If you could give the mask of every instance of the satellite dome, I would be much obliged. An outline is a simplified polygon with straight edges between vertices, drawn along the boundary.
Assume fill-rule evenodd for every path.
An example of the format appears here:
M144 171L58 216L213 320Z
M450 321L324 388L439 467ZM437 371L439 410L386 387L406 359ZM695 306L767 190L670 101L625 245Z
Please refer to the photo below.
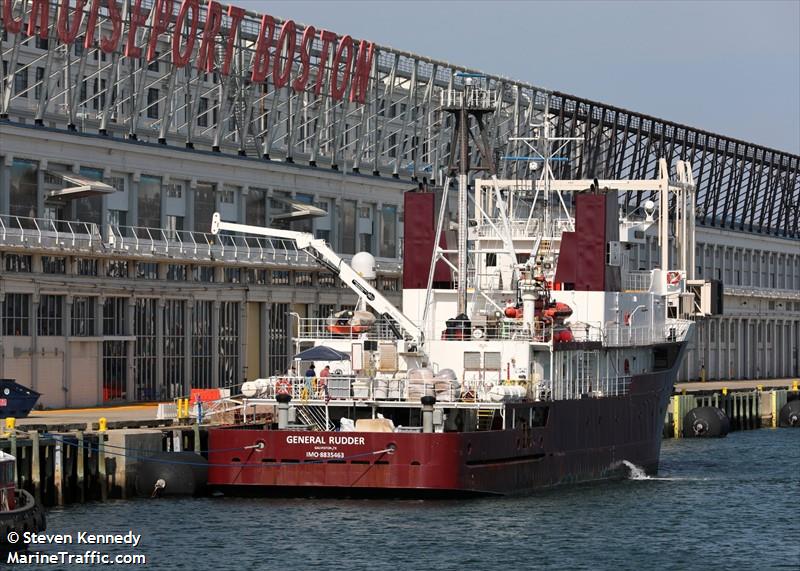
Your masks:
M375 279L377 275L376 268L376 262L374 256L367 252L359 252L353 256L351 264L352 268L364 279Z

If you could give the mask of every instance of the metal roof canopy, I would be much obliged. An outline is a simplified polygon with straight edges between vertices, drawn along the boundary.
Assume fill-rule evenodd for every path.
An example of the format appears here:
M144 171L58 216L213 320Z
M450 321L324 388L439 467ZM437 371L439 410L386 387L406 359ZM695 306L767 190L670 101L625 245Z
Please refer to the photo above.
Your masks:
M108 194L116 192L115 188L107 184L100 181L69 173L50 171L48 169L47 174L56 178L61 178L65 188L51 190L47 194L47 198L66 200L72 200L87 197Z
M292 210L283 214L272 215L272 220L285 220L294 221L303 220L326 216L327 212L322 209L307 203L300 202L272 196L272 199L285 204Z

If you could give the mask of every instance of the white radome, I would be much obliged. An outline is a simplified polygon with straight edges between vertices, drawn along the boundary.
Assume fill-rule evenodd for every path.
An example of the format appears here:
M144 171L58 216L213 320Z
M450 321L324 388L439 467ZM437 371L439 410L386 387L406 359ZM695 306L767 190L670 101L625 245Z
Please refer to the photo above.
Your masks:
M351 266L355 272L365 279L375 279L377 276L376 265L376 261L373 255L367 252L359 252L354 255L351 262Z

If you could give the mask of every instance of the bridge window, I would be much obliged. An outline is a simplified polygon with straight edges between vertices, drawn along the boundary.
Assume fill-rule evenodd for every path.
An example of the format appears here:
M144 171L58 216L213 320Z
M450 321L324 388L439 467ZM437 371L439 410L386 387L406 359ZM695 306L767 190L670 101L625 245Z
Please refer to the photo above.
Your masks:
M128 276L128 265L127 261L123 260L108 260L107 273L107 277L118 278L124 278Z
M151 262L143 262L139 261L141 262L136 262L136 277L140 279L158 279L158 264Z
M5 254L5 267L6 271L19 272L31 272L32 258L30 255L16 254Z
M43 273L54 274L62 274L66 273L66 267L65 258L63 257L42 256L42 267Z
M275 285L289 285L289 278L290 274L288 270L272 270L271 275L271 283Z
M98 260L90 258L76 258L75 263L76 271L78 275L87 276L98 276Z

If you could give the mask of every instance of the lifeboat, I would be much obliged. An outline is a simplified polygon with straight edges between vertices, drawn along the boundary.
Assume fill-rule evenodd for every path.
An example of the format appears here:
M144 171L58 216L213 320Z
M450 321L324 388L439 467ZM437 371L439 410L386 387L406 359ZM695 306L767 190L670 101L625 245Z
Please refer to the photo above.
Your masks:
M548 307L543 310L543 315L550 318L555 320L560 319L565 319L571 316L573 312L570 306L564 303L560 302L554 302L556 303Z
M375 321L375 317L372 313L365 311L355 311L345 310L336 313L328 319L327 330L331 333L335 335L347 336L356 335L367 332Z

